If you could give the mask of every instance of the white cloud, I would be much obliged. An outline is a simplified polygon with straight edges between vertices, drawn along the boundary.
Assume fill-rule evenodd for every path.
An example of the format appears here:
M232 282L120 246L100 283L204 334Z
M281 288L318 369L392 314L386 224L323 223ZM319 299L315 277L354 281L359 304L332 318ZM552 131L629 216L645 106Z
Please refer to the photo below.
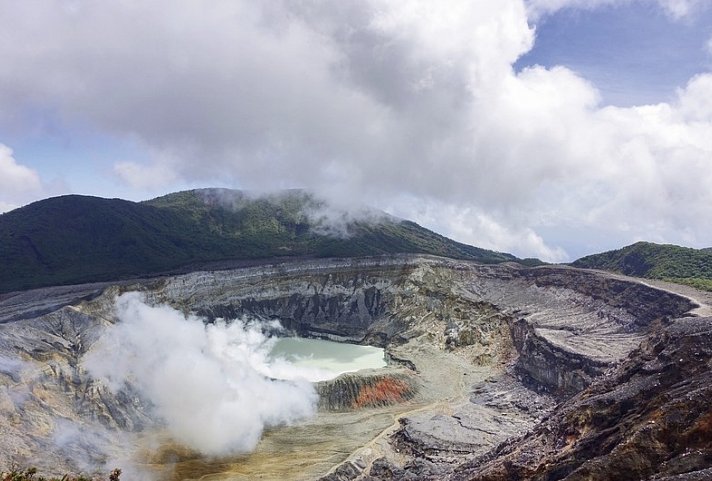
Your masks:
M0 202L0 213L9 212L7 211L13 210L19 207L20 207L18 204L14 204L1 201Z
M38 102L59 113L67 122L86 122L105 132L139 141L153 157L153 163L119 163L114 172L132 185L150 189L176 181L229 184L258 190L304 186L346 202L390 207L407 198L415 205L392 213L415 212L437 204L450 209L437 223L443 233L466 239L488 239L492 248L557 259L564 255L555 242L542 240L541 229L584 228L624 240L639 237L706 245L712 237L712 226L700 221L712 208L710 196L700 182L709 180L712 131L709 116L708 75L695 77L674 102L630 108L601 107L596 87L570 69L535 67L516 73L511 65L532 47L531 8L546 13L567 6L586 8L616 1L541 0L419 1L361 0L294 2L215 1L208 9L198 1L162 2L75 2L73 11L51 3L38 8L32 2L0 2L0 15L17 20L4 27L0 56L9 68L0 70L0 109L11 113ZM671 15L690 14L699 2L661 2Z
M450 236L457 241L484 248L499 251L512 253L522 257L533 256L548 262L565 262L569 257L562 248L548 246L542 238L530 228L524 227L513 227L499 222L485 212L478 211L475 207L464 207L457 205L434 202L424 205L406 201L401 203L390 206L392 210L398 212L400 216L411 219L423 225L429 225L441 231L447 230Z
M712 123L712 73L707 74L703 74L693 77L685 88L678 91L678 103L677 108L681 117L680 120L686 122L692 126L703 127L707 124ZM704 141L700 147L707 146ZM699 143L699 136L697 140Z
M22 203L34 198L40 195L42 191L42 185L38 173L34 170L26 166L17 163L16 159L14 158L12 149L0 143L0 213L10 210L17 207Z
M537 18L543 15L553 13L564 8L594 9L606 5L611 5L625 3L633 0L526 0L526 4L528 8L529 12L532 17Z
M313 386L305 381L279 381L266 377L271 373L268 358L270 343L259 328L237 321L205 325L203 320L194 316L185 317L182 313L167 306L148 306L138 293L127 293L117 298L118 323L110 327L82 359L82 365L94 378L102 380L114 392L131 382L149 401L175 440L190 448L211 456L231 454L253 450L266 427L291 423L315 413L317 396ZM287 369L290 378L298 378L298 372ZM281 375L285 373L285 366L279 366Z
M167 163L157 162L151 165L145 165L130 161L122 161L115 164L113 169L116 176L122 181L134 188L138 189L147 190L164 188L172 184L177 180L177 176L174 170L170 168Z
M658 2L670 16L676 19L680 19L691 15L698 7L702 5L705 0L658 0Z
M645 3L649 0L526 0L530 14L535 17L553 13L564 8L569 8L586 9L590 10L605 6L628 4L634 2ZM704 0L655 0L659 6L673 19L678 20L688 17L694 13L697 9L703 5Z

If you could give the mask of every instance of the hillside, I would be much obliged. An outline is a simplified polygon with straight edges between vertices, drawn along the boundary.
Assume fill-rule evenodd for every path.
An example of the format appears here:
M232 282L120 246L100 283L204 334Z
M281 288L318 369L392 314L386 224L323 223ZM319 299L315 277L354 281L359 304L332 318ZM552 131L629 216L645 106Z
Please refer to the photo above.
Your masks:
M52 285L69 284L147 276L173 270L194 267L210 262L265 259L277 257L307 257L360 256L399 253L422 253L492 263L516 260L512 255L485 250L456 242L410 222L394 218L380 212L370 211L354 218L329 210L327 205L302 191L294 190L255 199L239 191L220 189L205 189L176 193L139 203L122 200L73 195L51 198L0 215L0 293Z
M600 269L637 277L665 280L689 285L707 290L712 290L712 250L708 248L702 249L696 249L670 245L663 245L645 242L639 242L623 248L584 257L571 264L576 267Z

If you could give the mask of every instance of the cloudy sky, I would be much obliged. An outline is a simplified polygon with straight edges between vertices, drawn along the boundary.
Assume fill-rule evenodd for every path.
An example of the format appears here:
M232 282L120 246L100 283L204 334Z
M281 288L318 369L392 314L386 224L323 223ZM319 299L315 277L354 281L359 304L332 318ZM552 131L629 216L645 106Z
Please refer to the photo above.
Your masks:
M700 247L712 244L712 0L471 0L467 1L313 0L256 2L251 0L179 1L0 0L0 212L52 195L78 193L141 200L172 191L205 185L260 190L305 186L344 204L366 203L471 244L549 260L568 260L642 239Z

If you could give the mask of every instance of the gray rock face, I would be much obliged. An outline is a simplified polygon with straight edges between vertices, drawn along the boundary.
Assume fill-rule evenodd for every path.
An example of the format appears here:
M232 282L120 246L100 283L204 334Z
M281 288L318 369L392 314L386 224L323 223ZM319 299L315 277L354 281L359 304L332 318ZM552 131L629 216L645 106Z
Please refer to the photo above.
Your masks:
M616 369L599 378L588 388L559 406L552 415L521 439L512 439L486 455L457 468L450 479L454 481L502 481L516 479L577 481L594 479L605 481L621 480L674 479L684 480L709 479L712 461L712 417L710 410L710 396L712 392L712 372L709 367L712 356L712 318L686 318L656 331Z
M510 324L513 341L519 355L515 368L523 382L534 389L553 393L565 398L582 390L590 384L592 380L603 373L612 363L588 357L584 354L560 348L544 336L539 334L535 328L523 318Z
M162 303L212 319L248 316L259 320L280 319L289 334L385 346L392 366L382 372L350 374L318 386L323 414L304 427L289 428L291 443L300 443L301 462L295 465L293 450L279 446L279 433L269 434L254 456L208 461L175 458L174 480L234 470L268 479L315 479L329 472L327 479L439 479L452 468L534 428L555 404L586 388L605 371L619 363L647 337L652 326L665 324L696 306L690 299L603 274L564 268L526 268L515 265L488 266L425 256L393 256L376 258L315 260L213 272L199 272L152 280L29 291L0 298L0 417L5 436L0 437L0 466L32 462L50 473L96 465L157 424L148 414L148 406L135 392L125 391L116 396L86 376L78 361L114 317L113 304L117 293L134 290L143 291L149 303ZM57 450L58 419L101 435L91 442L69 442ZM338 431L359 423L362 429L354 429L364 438L348 439Z
M400 420L401 427L392 438L391 443L399 452L407 452L412 458L438 464L449 464L456 460L469 459L482 454L502 442L527 430L554 406L554 400L549 396L535 394L509 375L501 375L473 385L470 389L469 402L465 402L453 407L453 412L447 414L426 412L409 416Z
M79 360L103 329L106 322L78 311L69 305L47 314L0 325L0 466L9 467L15 463L37 466L51 472L68 470L78 472L100 465L115 452L124 449L129 441L125 433L138 431L154 423L145 413L144 406L131 391L121 392L118 397L87 377L79 367Z
M148 295L156 300L181 306L211 319L218 318L231 319L247 315L265 318L279 318L286 328L298 334L325 337L363 338L373 323L384 317L389 306L393 305L395 292L399 290L397 284L402 278L402 269L413 269L407 258L386 258L340 260L328 262L308 261L272 267L262 267L210 273L194 273L168 279L159 289L150 291Z

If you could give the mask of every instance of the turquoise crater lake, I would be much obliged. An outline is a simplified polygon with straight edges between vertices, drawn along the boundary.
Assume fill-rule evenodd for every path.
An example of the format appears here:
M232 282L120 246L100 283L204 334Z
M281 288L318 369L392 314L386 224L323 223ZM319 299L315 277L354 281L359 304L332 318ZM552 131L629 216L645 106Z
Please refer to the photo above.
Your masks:
M314 382L329 380L345 373L358 371L364 369L378 369L386 366L384 350L381 348L334 342L325 340L297 338L279 338L274 344L270 353L270 368L272 376L279 379L302 379Z

